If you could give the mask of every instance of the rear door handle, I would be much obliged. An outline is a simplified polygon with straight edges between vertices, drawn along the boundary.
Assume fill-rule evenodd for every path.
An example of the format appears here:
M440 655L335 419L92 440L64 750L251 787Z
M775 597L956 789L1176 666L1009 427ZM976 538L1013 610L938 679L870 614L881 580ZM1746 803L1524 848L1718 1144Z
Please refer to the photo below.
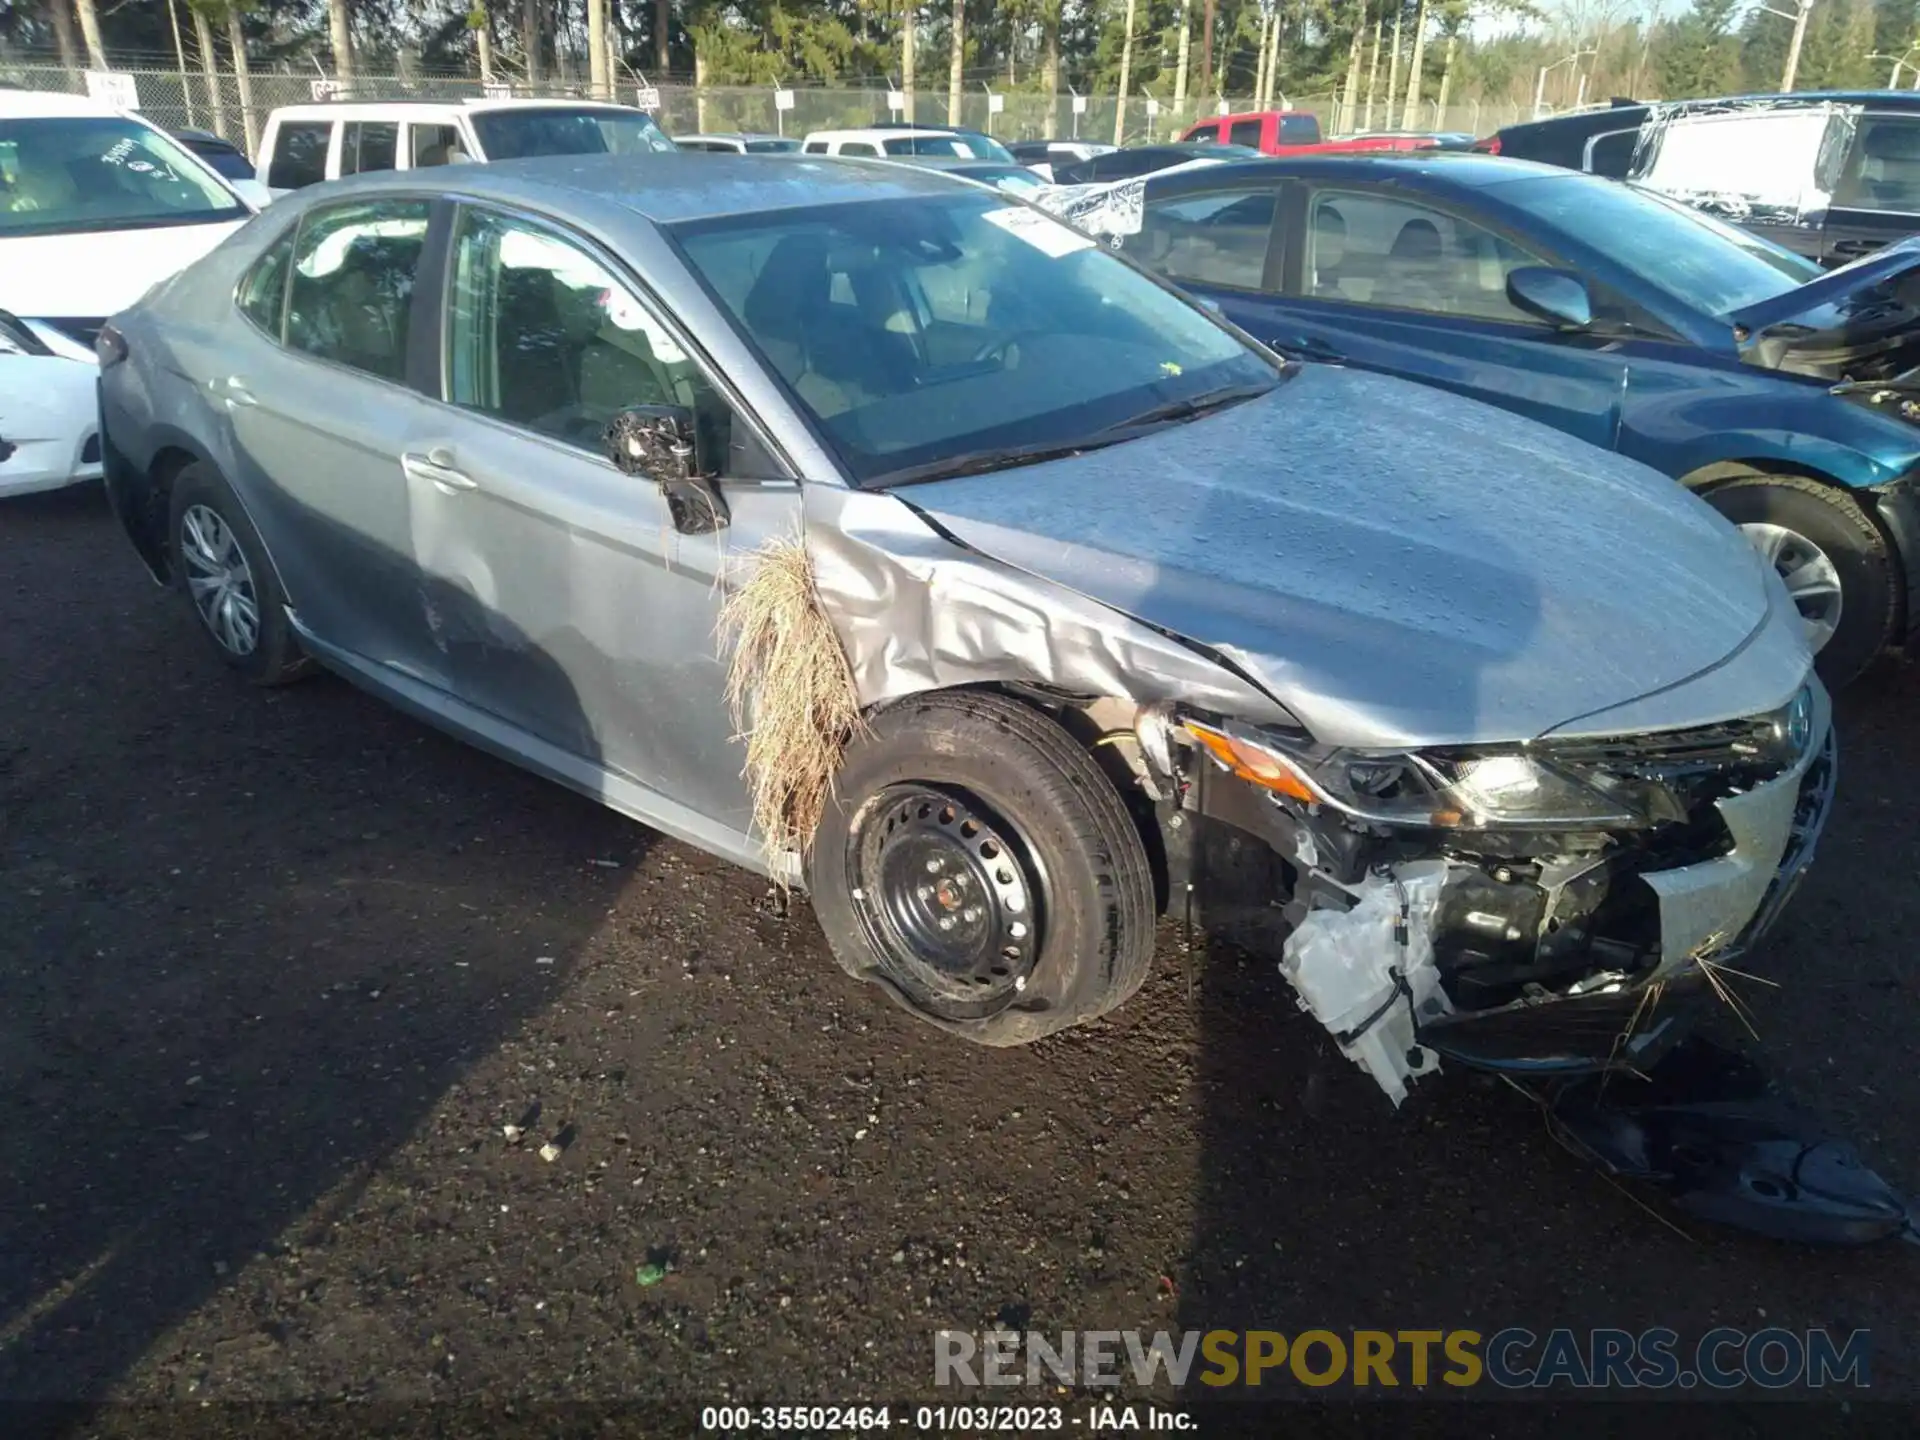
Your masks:
M446 493L469 491L477 488L477 483L472 477L453 467L451 452L443 448L436 448L424 453L412 452L403 453L401 457L402 470L411 478L429 481Z
M1269 347L1285 355L1302 360L1324 363L1342 363L1346 358L1343 353L1325 341L1309 336L1278 337L1269 341Z

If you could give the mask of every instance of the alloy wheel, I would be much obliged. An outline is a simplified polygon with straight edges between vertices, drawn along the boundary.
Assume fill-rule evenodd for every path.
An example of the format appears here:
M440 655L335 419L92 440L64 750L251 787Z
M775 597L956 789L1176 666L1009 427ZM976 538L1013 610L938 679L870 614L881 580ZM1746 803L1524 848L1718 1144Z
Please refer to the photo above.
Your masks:
M251 569L230 525L216 511L205 505L193 504L181 514L179 547L186 570L186 583L196 609L215 641L232 656L243 659L252 655L259 641L259 604Z
M1775 524L1752 522L1740 527L1757 552L1775 568L1798 609L1810 648L1817 653L1832 639L1840 624L1843 605L1842 587L1838 569L1829 555L1805 535Z

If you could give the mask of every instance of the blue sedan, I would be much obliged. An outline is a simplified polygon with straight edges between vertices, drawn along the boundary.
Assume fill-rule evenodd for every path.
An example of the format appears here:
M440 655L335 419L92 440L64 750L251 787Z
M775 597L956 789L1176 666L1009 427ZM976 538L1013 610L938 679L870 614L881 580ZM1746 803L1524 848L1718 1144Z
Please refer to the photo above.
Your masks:
M1920 311L1905 293L1909 275L1920 285L1920 240L1834 272L1652 194L1594 176L1477 155L1305 158L1223 165L1145 181L1144 204L1080 205L1080 223L1110 230L1125 253L1209 302L1256 338L1295 357L1392 373L1487 401L1649 464L1694 489L1742 528L1787 581L1829 684L1850 680L1919 621L1920 547Z

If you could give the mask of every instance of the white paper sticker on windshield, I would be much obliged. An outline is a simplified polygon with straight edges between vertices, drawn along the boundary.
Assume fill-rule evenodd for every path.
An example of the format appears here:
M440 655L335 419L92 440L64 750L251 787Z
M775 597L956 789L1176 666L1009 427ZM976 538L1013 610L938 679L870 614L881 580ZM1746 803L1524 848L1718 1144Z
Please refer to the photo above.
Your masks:
M1025 241L1049 256L1056 258L1095 246L1093 240L1046 215L1023 207L1011 207L985 212L983 218L1012 235Z

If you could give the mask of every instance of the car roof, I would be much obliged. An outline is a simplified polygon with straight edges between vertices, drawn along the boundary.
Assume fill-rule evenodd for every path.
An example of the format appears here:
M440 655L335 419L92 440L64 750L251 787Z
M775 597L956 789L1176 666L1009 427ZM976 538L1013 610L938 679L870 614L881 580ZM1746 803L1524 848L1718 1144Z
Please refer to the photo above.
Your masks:
M1293 177L1323 181L1391 181L1435 188L1454 186L1475 189L1524 179L1547 177L1583 179L1602 184L1617 183L1553 165L1468 151L1448 151L1435 148L1415 151L1368 151L1223 161L1220 165L1166 177L1162 183L1184 182L1189 176L1202 177L1207 185L1242 177Z
M890 159L692 152L547 156L478 165L441 166L369 174L329 183L320 194L338 196L391 189L462 194L478 199L555 209L569 193L599 205L613 205L658 225L737 214L877 200L899 200L953 193L954 182L939 171Z
M503 98L462 97L444 100L411 98L379 100L345 100L312 102L276 107L269 116L302 119L363 118L367 115L385 112L417 113L481 113L522 109L593 109L646 114L635 107L594 100L559 97L545 99L525 97Z
M810 132L804 137L805 142L826 141L927 138L931 139L952 138L956 131L921 127L870 127L819 130Z
M799 143L799 137L789 137L780 135L774 132L694 132L672 137L678 140L715 140L738 141L788 140Z
M0 118L35 118L69 116L118 117L125 113L121 109L91 98L62 92L23 90L0 90Z

